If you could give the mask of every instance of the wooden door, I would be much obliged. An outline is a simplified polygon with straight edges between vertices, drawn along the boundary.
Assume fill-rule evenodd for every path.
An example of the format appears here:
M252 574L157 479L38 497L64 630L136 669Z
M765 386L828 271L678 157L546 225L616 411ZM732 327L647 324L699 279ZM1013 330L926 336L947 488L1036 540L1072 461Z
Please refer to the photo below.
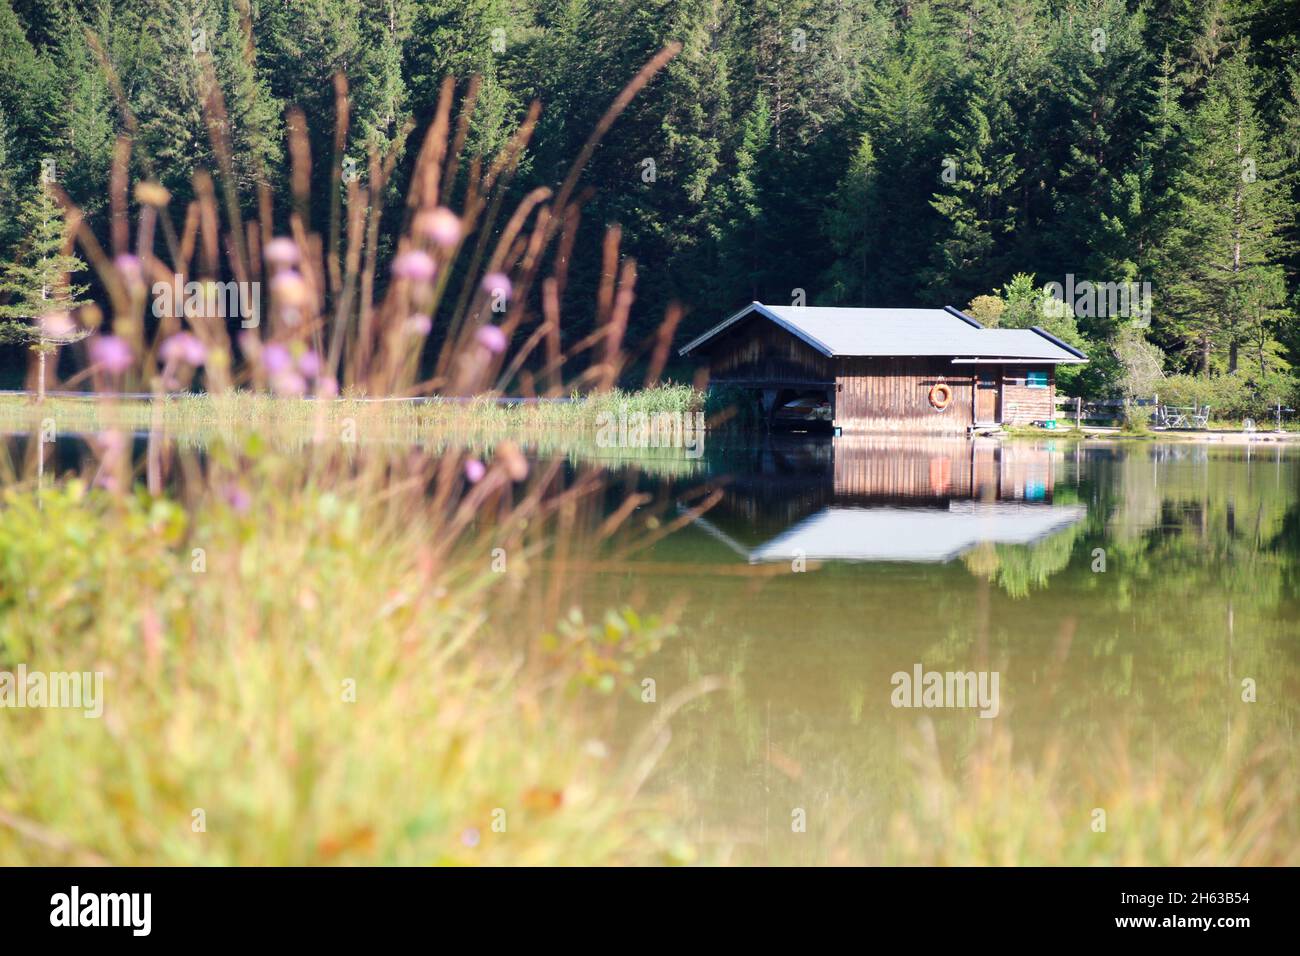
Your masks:
M998 411L999 393L999 376L995 370L977 372L974 408L974 421L979 424L994 423L999 421Z

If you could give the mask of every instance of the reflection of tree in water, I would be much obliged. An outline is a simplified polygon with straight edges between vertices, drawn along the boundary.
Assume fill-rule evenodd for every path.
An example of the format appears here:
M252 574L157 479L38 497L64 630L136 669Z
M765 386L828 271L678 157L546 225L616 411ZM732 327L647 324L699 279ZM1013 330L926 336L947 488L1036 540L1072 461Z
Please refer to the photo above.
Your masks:
M1136 757L1176 752L1213 761L1229 724L1241 721L1250 746L1286 732L1295 721L1300 674L1295 651L1300 634L1295 587L1300 540L1295 458L1259 458L1240 449L1200 449L1197 454L1173 455L1142 446L1126 454L1106 453L1085 464L1080 490L1092 506L1088 525L1077 533L1070 567L1053 580L1048 599L1078 618L1068 665L1084 678L1058 692L1022 702L1021 715L1068 726L1072 737L1095 736L1123 717L1131 723L1133 736L1128 742ZM1241 681L1249 676L1268 689L1255 704L1241 702ZM1105 553L1106 573L1092 573L1093 552L1100 547Z
M961 561L972 574L993 581L1010 596L1019 598L1027 596L1032 588L1046 588L1051 577L1063 570L1070 564L1076 543L1085 534L1084 524L1075 524L1041 541L1026 545L1002 545L985 542L963 555Z

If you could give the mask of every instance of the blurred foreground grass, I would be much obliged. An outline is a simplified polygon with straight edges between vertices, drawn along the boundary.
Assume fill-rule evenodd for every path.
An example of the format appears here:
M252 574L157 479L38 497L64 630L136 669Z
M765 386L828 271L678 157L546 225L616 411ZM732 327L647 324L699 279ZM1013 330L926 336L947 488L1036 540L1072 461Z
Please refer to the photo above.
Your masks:
M450 551L438 548L451 530L374 492L375 483L301 479L284 456L269 455L242 471L242 489L228 497L207 492L185 504L136 492L115 496L75 478L52 488L9 487L0 503L0 670L97 671L104 673L104 716L91 720L77 710L7 708L0 713L0 864L582 864L679 862L694 858L666 815L637 796L640 779L601 737L609 700L591 687L616 689L629 664L670 632L667 625L622 610L593 626L572 615L548 637L540 575L528 574L529 543L512 546L510 574L493 573L488 539L464 532ZM508 626L493 611L521 602L536 609Z
M1004 725L992 729L969 753L959 774L944 768L931 726L925 723L910 749L909 799L893 814L884 862L911 865L968 866L1293 866L1300 862L1300 787L1294 750L1284 739L1252 744L1245 721L1232 728L1214 763L1195 766L1163 748L1153 758L1139 759L1138 728L1128 737L1054 745L1033 758L1014 754L1012 735ZM1065 768L1078 766L1082 755L1090 771L1074 777Z

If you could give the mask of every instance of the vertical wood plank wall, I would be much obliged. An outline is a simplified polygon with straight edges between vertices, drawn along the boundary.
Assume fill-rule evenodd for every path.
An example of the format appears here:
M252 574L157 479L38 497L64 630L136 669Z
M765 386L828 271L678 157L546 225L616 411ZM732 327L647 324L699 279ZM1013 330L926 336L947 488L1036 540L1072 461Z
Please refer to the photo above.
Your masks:
M838 359L835 422L845 433L908 432L964 434L973 420L974 374L955 366L946 358L876 358L844 357ZM929 401L930 389L938 382L946 382L953 390L952 402L942 410L936 409Z
M965 435L974 418L976 380L980 371L997 375L1000 385L997 415L1002 424L1019 425L1055 417L1055 369L1051 366L954 365L949 357L827 357L795 336L758 315L741 321L709 346L707 355L712 383L760 387L807 388L821 382L834 382L834 422L845 434L914 433L933 435ZM933 386L942 381L953 388L952 402L942 410L934 408L928 397ZM1025 383L1028 368L1048 371L1048 388L1029 388Z
M750 317L728 331L709 348L710 379L719 383L794 381L831 381L833 377L833 361L795 336L761 317Z
M1034 421L1055 419L1055 368L1051 366L1006 366L1003 376L1003 423L1010 425L1026 425ZM1027 373L1031 368L1038 371L1047 370L1048 384L1046 388L1030 387L1025 384Z

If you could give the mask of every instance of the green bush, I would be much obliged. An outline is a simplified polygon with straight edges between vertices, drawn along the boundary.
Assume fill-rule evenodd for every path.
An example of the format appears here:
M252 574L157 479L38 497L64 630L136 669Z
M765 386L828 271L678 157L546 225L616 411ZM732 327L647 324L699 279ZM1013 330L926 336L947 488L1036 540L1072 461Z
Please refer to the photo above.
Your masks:
M1260 378L1232 375L1213 376L1180 374L1168 376L1160 382L1158 393L1162 404L1185 406L1211 406L1211 421L1240 419L1248 417L1261 421L1272 421L1278 401L1288 407L1294 407L1298 397L1295 383L1283 375L1270 375Z
M1126 410L1126 415L1120 429L1127 434L1142 435L1150 433L1151 410L1147 407L1130 405Z

